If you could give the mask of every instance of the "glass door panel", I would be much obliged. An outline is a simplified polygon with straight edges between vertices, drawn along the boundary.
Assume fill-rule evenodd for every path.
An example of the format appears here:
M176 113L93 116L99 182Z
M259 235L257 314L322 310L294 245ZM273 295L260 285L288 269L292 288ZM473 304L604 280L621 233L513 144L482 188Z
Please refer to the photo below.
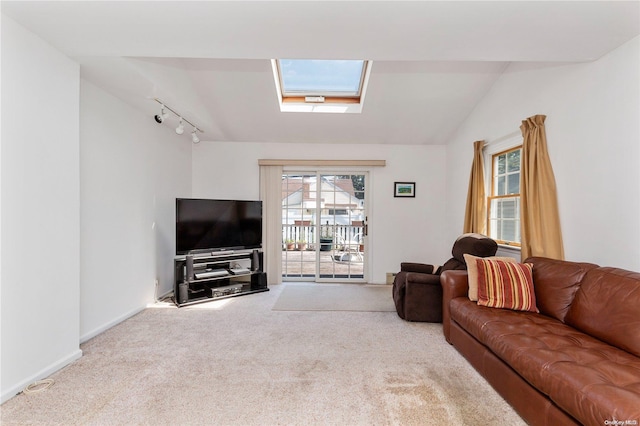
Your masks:
M320 174L321 183L318 215L321 219L321 255L318 260L319 266L318 278L322 280L346 280L363 281L365 268L364 243L365 239L364 224L366 219L365 212L365 174Z
M316 174L303 174L290 173L283 174L282 181L283 196L282 201L282 226L283 250L283 278L310 279L315 279L316 273L316 262L314 250L315 241L316 187Z

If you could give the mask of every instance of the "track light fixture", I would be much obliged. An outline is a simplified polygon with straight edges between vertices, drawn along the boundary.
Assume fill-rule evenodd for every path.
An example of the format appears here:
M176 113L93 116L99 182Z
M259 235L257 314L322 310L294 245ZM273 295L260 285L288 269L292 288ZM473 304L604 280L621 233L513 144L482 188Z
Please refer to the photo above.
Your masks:
M165 110L165 107L162 103L161 106L161 113L159 114L154 117L157 123L162 123L168 116L168 115Z
M184 129L183 120L181 116L179 119L179 123L175 130L176 134L181 135L184 133Z
M169 115L166 111L167 110L174 114L179 120L179 124L175 129L176 134L181 135L184 133L184 122L185 122L194 128L191 133L192 143L199 143L200 141L197 132L204 133L204 132L191 122L165 104L161 101L158 98L153 99L161 105L161 113L154 116L155 121L160 124L164 122Z

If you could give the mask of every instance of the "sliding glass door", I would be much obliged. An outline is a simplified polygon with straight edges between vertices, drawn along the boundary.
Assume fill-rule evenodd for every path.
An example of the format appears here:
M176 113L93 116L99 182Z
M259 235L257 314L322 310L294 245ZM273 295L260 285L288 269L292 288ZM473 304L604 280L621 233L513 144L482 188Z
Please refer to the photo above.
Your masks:
M363 282L366 275L367 258L366 253L367 230L366 195L366 184L367 174L363 172L334 172L330 173L308 172L303 173L285 172L282 177L282 215L283 261L282 268L284 280Z

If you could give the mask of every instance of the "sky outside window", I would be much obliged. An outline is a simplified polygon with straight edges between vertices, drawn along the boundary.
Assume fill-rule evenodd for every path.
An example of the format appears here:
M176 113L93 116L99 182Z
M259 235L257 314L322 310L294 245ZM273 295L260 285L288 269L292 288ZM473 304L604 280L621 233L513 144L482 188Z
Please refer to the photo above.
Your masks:
M332 93L356 96L360 95L360 91L363 71L365 61L361 60L313 60L291 59L280 59L279 61L282 83L283 94L307 94L322 95Z

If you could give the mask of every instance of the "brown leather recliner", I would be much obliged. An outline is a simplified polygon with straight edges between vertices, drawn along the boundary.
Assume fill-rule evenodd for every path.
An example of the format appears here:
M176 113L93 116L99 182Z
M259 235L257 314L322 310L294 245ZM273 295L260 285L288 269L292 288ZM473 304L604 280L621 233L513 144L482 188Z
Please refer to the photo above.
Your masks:
M497 243L492 239L481 234L469 233L460 236L455 242L452 249L452 258L439 267L429 264L406 262L401 263L401 271L396 275L393 285L393 297L398 315L407 321L428 322L442 322L442 288L440 282L440 274L447 270L467 270L463 255L468 254L480 257L487 257L495 255L497 248Z

